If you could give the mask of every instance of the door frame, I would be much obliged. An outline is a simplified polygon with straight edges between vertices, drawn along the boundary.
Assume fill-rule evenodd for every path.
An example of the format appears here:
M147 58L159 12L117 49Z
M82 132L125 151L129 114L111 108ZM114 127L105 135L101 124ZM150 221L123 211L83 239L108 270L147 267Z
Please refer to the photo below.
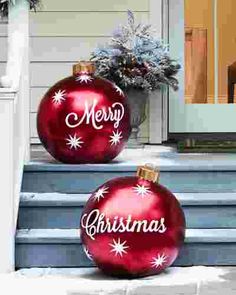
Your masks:
M236 105L230 104L218 104L218 88L217 77L215 80L215 104L185 104L184 98L185 88L184 61L185 63L184 48L185 35L184 30L185 21L184 12L184 0L169 0L169 38L170 52L171 56L175 57L182 66L182 69L177 76L179 80L179 90L176 92L170 90L169 97L169 133L168 137L172 139L195 138L201 139L210 138L221 140L226 139L235 139L236 109ZM218 62L218 53L217 46L215 46L215 70L218 74L217 68ZM215 43L218 44L218 25L215 17ZM215 4L214 13L217 13L217 0L215 0ZM221 114L227 114L226 118Z
M149 99L149 144L160 144L164 141L168 141L168 113L169 105L168 107L169 95L169 91L167 88L164 90L151 93ZM169 40L169 0L149 0L149 21L153 28L154 28L156 37L163 40L168 44Z

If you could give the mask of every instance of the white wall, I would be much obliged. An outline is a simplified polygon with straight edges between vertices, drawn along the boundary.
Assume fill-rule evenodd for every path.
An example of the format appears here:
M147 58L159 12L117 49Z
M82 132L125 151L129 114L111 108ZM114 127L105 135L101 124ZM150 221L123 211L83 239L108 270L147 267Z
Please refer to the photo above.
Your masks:
M38 105L41 98L48 88L60 79L65 77L71 75L71 66L80 59L86 59L91 51L97 44L102 43L110 36L112 31L118 24L126 22L126 13L127 9L133 10L138 21L148 22L149 14L149 0L84 0L69 0L65 1L47 0L42 0L42 9L36 13L31 12L30 21L31 47L31 115L31 142L38 142L36 126L36 114ZM141 140L147 141L148 137L148 125L147 123L142 126Z

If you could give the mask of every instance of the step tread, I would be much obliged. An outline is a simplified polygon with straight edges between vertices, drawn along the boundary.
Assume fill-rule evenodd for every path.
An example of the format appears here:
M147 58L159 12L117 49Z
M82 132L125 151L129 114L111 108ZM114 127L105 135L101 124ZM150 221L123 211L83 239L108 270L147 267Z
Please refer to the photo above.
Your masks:
M170 267L164 274L136 279L131 280L112 278L104 275L96 268L38 268L22 269L18 271L11 278L6 277L3 281L8 289L15 289L13 286L21 286L19 289L25 291L20 294L30 294L29 290L29 286L31 286L40 293L51 294L75 294L79 295L90 294L153 294L157 295L166 294L170 295L179 294L218 294L225 293L235 295L235 284L236 268L232 267L212 267L196 266L194 267ZM26 284L18 283L27 280Z
M21 193L20 200L20 207L43 206L83 206L87 201L90 195L91 194L72 194L52 193Z
M61 244L70 243L76 243L81 244L81 242L78 229L21 229L17 230L16 237L16 243L21 244L27 243L31 244L38 243L63 243ZM236 243L236 229L187 229L186 234L185 243Z
M154 146L147 146L143 149L125 149L113 162L106 164L69 165L59 163L49 157L42 160L38 158L25 166L25 172L29 172L34 171L38 172L43 171L51 172L56 171L81 172L104 172L108 171L110 172L115 171L132 172L136 171L138 165L142 165L146 163L151 163L159 167L161 171L236 171L236 154L209 154L205 153L193 154L181 154L177 153L175 148Z
M18 229L16 233L16 242L19 243L71 243L69 242L76 243L81 243L79 229Z
M62 206L70 207L75 206L84 206L91 194L72 194L50 193L21 193L20 204L21 207L31 207ZM182 206L211 206L209 205L218 206L223 206L236 205L236 193L175 193L175 195L180 202Z
M39 268L33 267L31 268L23 268L15 272L15 274L32 277L33 276L37 277L37 276L41 277L45 275L59 275L72 276L70 277L90 274L98 275L98 280L102 275L97 268L86 267L82 268L49 268L45 267ZM215 267L197 266L192 267L171 267L164 277L168 276L171 271L175 276L181 273L187 277L190 278L189 272L193 271L195 272L204 273L206 272L216 274L218 273L221 274L232 272L236 272L236 267ZM149 281L155 279L155 275L154 277L142 278L138 280L147 280ZM113 280L119 282L122 280L113 279L104 275L104 279ZM157 275L158 281L162 278ZM197 279L199 278L194 278Z

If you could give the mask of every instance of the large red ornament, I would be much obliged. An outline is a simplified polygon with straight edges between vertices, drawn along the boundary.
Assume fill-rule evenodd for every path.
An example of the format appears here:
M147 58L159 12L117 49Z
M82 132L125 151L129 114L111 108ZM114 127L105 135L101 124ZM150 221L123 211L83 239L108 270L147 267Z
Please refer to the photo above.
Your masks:
M128 139L130 132L130 114L126 98L120 88L107 80L94 76L94 67L92 63L86 62L82 62L74 66L74 75L64 79L55 84L45 95L40 104L37 119L37 127L40 140L48 152L56 159L65 163L91 163L108 162L117 156L123 149Z
M81 218L81 236L85 251L88 257L94 260L98 267L108 274L123 277L134 277L158 274L168 267L176 260L185 235L185 220L183 212L175 196L168 190L156 182L158 175L152 168L145 166L138 169L137 177L129 177L117 178L109 181L98 188L92 195L87 203Z

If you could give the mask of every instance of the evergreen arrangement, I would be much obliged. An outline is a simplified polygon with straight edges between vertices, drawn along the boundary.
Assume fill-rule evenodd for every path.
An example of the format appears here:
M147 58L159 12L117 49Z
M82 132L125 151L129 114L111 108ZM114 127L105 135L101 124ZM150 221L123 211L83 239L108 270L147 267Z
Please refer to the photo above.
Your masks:
M101 46L94 50L91 55L91 60L95 62L97 70L96 74L114 82L123 89L136 88L146 91L152 91L160 88L164 85L167 85L176 90L178 89L178 79L175 77L181 67L176 60L172 59L170 55L168 45L164 44L162 40L155 38L152 30L151 25L135 24L134 14L130 11L128 11L128 23L119 27L114 33L110 41L105 46Z
M13 5L15 4L15 0L0 0L0 18L2 17L6 17L8 14L8 6L9 4ZM36 9L39 4L40 0L28 0L28 1L30 4L30 9L32 9L36 10Z

